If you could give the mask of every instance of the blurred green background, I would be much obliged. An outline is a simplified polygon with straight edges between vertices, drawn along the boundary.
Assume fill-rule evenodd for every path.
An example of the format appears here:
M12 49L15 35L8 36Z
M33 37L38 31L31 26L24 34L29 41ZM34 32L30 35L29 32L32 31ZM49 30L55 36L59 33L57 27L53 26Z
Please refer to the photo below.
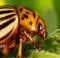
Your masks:
M46 27L47 27L48 36L50 33L52 33L53 31L57 29L60 28L60 0L0 0L0 6L2 6L2 5L14 5L14 6L24 6L24 7L27 7L39 13L40 15L42 17L46 24ZM14 55L16 56L17 53L17 50L16 49L12 51L14 52ZM10 56L13 56L12 52L10 54L7 58L10 58ZM23 49L26 49L28 47L29 49L30 47L28 47L28 45L26 45L26 48ZM47 40L48 43L50 40L49 41ZM50 47L46 49L49 49ZM2 57L2 58L5 58L5 57ZM45 47L47 46L45 45ZM51 44L51 42L50 43ZM49 45L48 46L49 46ZM60 47L59 47L60 48ZM15 50L16 50L16 51ZM25 51L25 50L24 51Z
M59 3L60 5L60 0L1 0L0 3L0 5L9 5L20 6L24 6L29 8L39 13L41 17L45 20L47 28L48 34L50 34L50 33L58 28L60 28L60 10Z

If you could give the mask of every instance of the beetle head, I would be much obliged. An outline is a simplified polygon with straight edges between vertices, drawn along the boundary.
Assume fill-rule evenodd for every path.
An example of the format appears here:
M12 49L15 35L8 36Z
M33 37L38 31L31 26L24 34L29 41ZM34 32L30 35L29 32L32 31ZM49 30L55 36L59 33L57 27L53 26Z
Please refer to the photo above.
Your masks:
M43 21L44 20L39 17L37 21L37 33L39 37L44 38L47 36L46 27L45 22Z

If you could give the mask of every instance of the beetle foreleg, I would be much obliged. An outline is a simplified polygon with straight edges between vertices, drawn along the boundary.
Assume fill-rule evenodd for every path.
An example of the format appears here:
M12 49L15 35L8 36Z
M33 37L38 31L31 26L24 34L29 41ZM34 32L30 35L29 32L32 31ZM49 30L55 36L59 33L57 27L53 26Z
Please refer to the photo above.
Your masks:
M25 33L27 32L25 30L24 33L29 40L32 44L33 46L34 44L34 46L37 50L41 50L40 49L37 44L29 35L30 34Z

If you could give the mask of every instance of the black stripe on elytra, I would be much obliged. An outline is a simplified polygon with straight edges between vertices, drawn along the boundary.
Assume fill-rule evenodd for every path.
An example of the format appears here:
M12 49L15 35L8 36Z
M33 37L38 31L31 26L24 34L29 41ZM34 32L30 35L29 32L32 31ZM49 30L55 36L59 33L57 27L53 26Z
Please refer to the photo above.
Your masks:
M14 16L16 14L11 14L0 18L0 22L1 21L5 20Z
M0 9L10 9L12 8L6 7L0 7Z
M0 30L4 28L10 24L10 23L14 22L15 18L13 18L11 19L5 23L4 22L1 26L0 24Z
M14 12L13 10L2 10L4 11L0 11L0 15L3 14Z
M2 6L4 7L0 7L0 9L11 9L11 7L9 6Z
M13 28L9 33L4 36L5 37L0 38L0 41L7 37L7 36L12 32Z

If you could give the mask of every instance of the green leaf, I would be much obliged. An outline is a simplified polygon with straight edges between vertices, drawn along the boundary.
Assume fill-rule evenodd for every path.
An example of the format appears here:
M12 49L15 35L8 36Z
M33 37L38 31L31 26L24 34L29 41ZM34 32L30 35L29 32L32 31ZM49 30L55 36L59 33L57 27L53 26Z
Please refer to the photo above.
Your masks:
M43 50L39 52L39 51L32 50L28 51L30 52L29 56L26 58L60 58L60 55L54 54L56 53L51 53Z

